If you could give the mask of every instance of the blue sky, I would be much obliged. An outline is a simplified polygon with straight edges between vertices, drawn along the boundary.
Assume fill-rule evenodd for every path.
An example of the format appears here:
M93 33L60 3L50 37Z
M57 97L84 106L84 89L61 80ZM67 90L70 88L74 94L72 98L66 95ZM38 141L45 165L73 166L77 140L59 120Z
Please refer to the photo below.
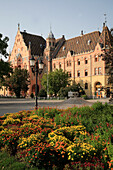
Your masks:
M113 27L113 0L0 0L0 31L3 35L4 36L8 36L9 38L9 43L8 52L12 50L15 38L17 31L17 26L19 22L20 24L20 29L21 31L25 30L29 33L40 35L41 35L46 39L50 30L50 24L52 28L52 32L53 32L56 39L62 37L60 36L65 35L65 39L69 39L80 35L81 30L82 30L86 33L92 32L97 30L102 31L102 27L103 23L105 20L104 13L108 14L106 15L107 20L107 25L110 29L111 28Z

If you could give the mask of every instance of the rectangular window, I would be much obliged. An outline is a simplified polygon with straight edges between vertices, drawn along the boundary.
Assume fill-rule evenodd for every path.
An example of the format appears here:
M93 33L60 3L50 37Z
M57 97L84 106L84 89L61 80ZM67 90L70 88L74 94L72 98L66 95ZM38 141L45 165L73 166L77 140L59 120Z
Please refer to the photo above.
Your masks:
M97 62L97 56L95 56L95 62Z
M59 69L61 69L61 63L59 63Z
M80 60L79 58L77 62L78 64L79 66L80 64Z
M99 67L98 70L98 74L101 75L101 67Z
M77 73L77 77L80 77L80 71L78 69Z
M94 70L94 75L97 75L98 73L98 69L96 67Z
M98 61L101 61L101 56L99 56L98 59Z
M85 70L85 76L88 76L88 72L89 71Z
M88 89L88 83L85 83L85 89Z

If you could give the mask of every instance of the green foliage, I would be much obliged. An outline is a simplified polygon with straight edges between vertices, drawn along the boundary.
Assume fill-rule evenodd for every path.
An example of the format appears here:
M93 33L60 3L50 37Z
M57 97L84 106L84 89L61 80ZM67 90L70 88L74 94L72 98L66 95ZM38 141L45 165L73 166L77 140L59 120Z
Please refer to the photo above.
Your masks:
M47 95L46 91L44 90L46 89L41 89L39 92L38 96L41 97L46 97Z
M37 110L29 111L22 111L18 113L6 114L0 118L0 124L1 128L0 137L0 146L1 150L10 151L21 161L26 162L29 168L34 166L40 169L79 169L83 167L85 169L109 169L108 160L110 163L113 158L113 117L112 115L113 111L113 107L107 104L103 104L98 102L91 107L86 106L81 108L75 107L64 110L53 109L49 108L40 108L36 111Z
M10 38L6 37L2 39L3 36L0 32L0 54L2 54L6 59L8 55L8 54L6 50L8 46L8 43L6 43L10 40L8 39Z
M3 169L7 170L5 169L9 170L13 169L14 170L20 170L20 169L24 170L26 168L27 170L27 167L25 163L23 163L16 161L14 157L13 156L9 156L6 152L0 152L0 169L2 170Z
M21 94L22 91L24 94L25 95L28 89L28 85L30 84L29 78L29 74L27 70L23 69L16 68L10 77L7 81L6 86L9 87L9 90L15 93L16 97L17 97L19 98Z
M69 87L62 88L64 87L60 88L60 89L58 93L59 96L62 97L68 97L68 92L70 91L74 92L78 92L79 96L83 95L84 93L85 95L85 92L82 87L81 87L79 83L78 84L74 83L73 84L68 86Z
M81 95L81 96L83 99L87 99L88 98L87 95L83 94L85 95Z
M32 98L34 98L34 94L32 92L30 96Z
M105 61L106 67L106 73L109 74L108 82L110 85L111 83L113 87L113 47L111 46L109 46L109 50L107 49L108 50L104 49L104 53L101 55L103 60ZM112 42L113 44L113 41Z
M11 71L12 73L12 68L10 67L10 63L6 62L3 61L1 56L5 56L3 57L7 58L8 54L6 50L8 46L8 43L6 43L10 40L9 39L8 37L2 38L3 37L1 33L0 36L0 89L1 87L1 86L5 85L5 79L10 76Z
M49 73L48 76L48 85L49 93L52 92L50 93L55 94L55 97L62 86L63 88L67 86L69 82L68 77L69 79L68 73L64 72L63 71L62 69L58 70L57 69L54 71ZM41 83L45 90L47 91L47 74L44 74L42 78Z
M0 87L3 85L5 85L5 81L9 76L10 78L10 72L11 74L13 70L12 67L11 67L9 62L5 62L2 60L0 60Z

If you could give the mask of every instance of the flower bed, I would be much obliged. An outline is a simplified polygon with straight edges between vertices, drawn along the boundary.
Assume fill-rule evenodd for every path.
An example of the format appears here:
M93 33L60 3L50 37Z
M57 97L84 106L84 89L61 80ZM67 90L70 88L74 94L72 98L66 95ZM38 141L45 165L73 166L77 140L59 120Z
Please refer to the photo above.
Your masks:
M113 118L112 114L113 112L113 108L107 104L103 105L101 103L97 103L90 107L75 108L64 110L60 110L48 108L41 108L37 111L22 111L18 113L14 113L6 114L0 117L0 147L1 151L7 151L10 155L14 155L20 161L27 163L27 167L36 167L40 169L81 169L79 168L86 169L107 169L112 168L113 152Z

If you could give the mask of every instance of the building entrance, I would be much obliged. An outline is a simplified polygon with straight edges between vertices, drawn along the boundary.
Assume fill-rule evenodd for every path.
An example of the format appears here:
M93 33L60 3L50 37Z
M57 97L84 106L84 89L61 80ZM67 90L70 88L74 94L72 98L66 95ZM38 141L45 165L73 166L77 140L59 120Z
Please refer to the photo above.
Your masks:
M97 98L101 98L102 96L102 84L99 82L98 81L95 85L95 94Z

